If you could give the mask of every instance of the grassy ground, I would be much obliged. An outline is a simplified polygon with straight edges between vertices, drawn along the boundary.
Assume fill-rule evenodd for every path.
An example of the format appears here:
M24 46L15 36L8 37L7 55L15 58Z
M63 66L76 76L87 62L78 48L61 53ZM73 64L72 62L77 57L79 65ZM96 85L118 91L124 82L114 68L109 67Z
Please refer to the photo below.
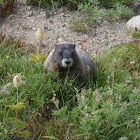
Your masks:
M83 84L68 78L63 79L59 79L57 73L44 71L43 63L44 61L43 56L40 55L41 60L33 54L29 55L30 53L34 53L34 46L29 46L22 43L11 38L8 41L4 36L0 36L0 139L4 140L11 139L74 139L117 140L117 139L124 140L136 140L140 139L140 74L139 76L140 68L140 51L138 39L139 39L139 31L134 33L133 32L134 42L118 45L104 51L102 55L97 56L95 63L97 70L97 83L89 82L84 87ZM98 20L103 12L111 19L114 17L125 17L133 15L132 10L127 8L124 6L116 5L116 11L104 10L103 9L99 10L96 4L98 1L89 1L85 4L81 3L77 6L79 10L84 9L86 11L79 11L85 13L85 17L83 17L80 27L77 22L73 22L73 28L79 31L87 32L87 25L91 25ZM21 84L18 88L13 85L13 79L18 74L20 74L22 81L18 79ZM10 10L0 1L2 11L0 11L0 17L4 13L7 14ZM7 8L6 13L5 12L4 8ZM13 5L13 1L11 1L11 5Z
M0 90L0 139L55 139L76 139L115 140L119 139L130 140L136 140L140 139L140 84L139 86L140 76L139 74L140 70L140 47L136 38L134 42L118 45L104 51L102 55L97 56L95 64L97 69L97 80L96 84L89 82L85 88L83 85L76 82L72 79L67 78L62 80L58 78L58 74L54 73L44 72L43 61L31 61L29 54L31 53L31 47L24 45L20 42L13 39L8 40L4 37L0 36ZM18 87L18 102L17 99L17 89L13 85L13 79L16 74L20 74L22 79L22 85ZM2 87L8 83L12 83L6 89Z

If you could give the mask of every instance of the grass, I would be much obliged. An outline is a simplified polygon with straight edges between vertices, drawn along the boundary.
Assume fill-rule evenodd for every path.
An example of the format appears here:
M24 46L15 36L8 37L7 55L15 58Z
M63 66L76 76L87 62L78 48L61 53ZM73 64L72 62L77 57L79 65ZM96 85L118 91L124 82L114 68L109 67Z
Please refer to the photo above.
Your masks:
M106 140L115 139L136 140L140 139L140 84L139 86L140 78L140 58L139 37L140 35L139 30L131 34L134 38L134 42L114 46L113 48L104 50L103 54L96 57L95 65L97 69L97 81L95 85L93 82L86 83L86 87L82 84L67 77L64 79L59 79L59 74L52 72L45 72L43 64L44 60L43 55L39 60L34 53L33 45L31 48L18 40L17 42L13 37L7 40L5 35L0 35L0 139L4 140L5 139L95 139L99 140L101 139ZM86 10L81 12L86 16L81 18L78 22L73 21L72 24L71 29L75 31L87 33L92 29L88 28L96 24L100 18L102 20L103 12L108 20L109 20L118 16L124 18L133 14L131 10L121 5L116 5L116 12L113 8L108 10L100 9L91 0L91 5L79 5L81 8ZM23 105L17 104L17 90L13 85L13 77L18 74L21 75L24 82L18 89L18 100ZM38 1L40 6L42 2L45 2L47 6L49 1ZM1 8L4 10L5 6L1 3L3 7ZM10 10L8 8L6 15ZM6 89L3 87L7 85Z
M114 21L122 19L127 19L131 18L134 14L133 9L129 7L125 5L125 4L118 1L114 1L114 3L110 1L111 4L113 4L111 8L107 9L105 9L107 8L102 6L104 5L105 7L103 0L102 2L98 0L92 1L91 0L87 1L79 2L77 6L78 6L78 10L76 14L76 20L74 17L73 20L70 24L70 29L74 30L74 31L86 33L86 32L91 33L99 24L100 26L101 21L107 20L111 22L112 21ZM109 5L109 1L107 1L107 5Z
M139 39L140 37L140 29L134 31L132 31L131 35L132 33L132 37L136 38L134 39Z
M68 78L64 79L59 79L57 73L44 72L43 62L37 61L30 61L30 49L26 45L20 46L20 41L16 41L13 39L7 40L5 36L1 36L0 39L0 90L1 88L0 97L0 139L43 139L103 139L107 140L114 139L123 139L138 140L140 137L140 87L139 83L140 79L139 71L140 73L140 49L138 44L134 42L119 45L115 46L111 49L105 49L103 55L97 56L95 65L97 69L97 84L89 83L87 87L82 86ZM18 106L16 110L9 107L9 105L16 105L16 88L11 84L3 91L3 86L9 83L12 83L14 76L18 73L20 73L25 83L18 88L19 94L18 101L24 103L24 107Z

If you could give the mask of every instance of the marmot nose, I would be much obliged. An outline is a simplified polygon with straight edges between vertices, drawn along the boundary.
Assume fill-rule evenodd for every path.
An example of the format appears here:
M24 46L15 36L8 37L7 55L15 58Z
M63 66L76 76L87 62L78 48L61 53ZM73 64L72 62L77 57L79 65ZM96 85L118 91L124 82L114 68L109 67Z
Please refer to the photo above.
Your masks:
M64 62L67 64L68 65L72 62L68 60Z

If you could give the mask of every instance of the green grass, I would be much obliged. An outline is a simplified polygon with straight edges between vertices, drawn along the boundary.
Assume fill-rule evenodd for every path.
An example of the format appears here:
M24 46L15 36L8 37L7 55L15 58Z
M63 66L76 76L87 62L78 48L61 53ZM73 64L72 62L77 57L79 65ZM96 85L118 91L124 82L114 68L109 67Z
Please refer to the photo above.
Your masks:
M133 38L138 39L140 38L140 29L135 30L137 31L132 31L132 33L131 33Z
M72 19L74 20L71 22L70 29L74 30L74 31L86 33L86 32L91 33L102 21L107 20L111 22L112 21L114 21L124 19L130 19L133 15L134 17L134 13L132 9L132 8L129 7L117 0L113 2L114 1L110 2L112 6L108 10L103 3L105 2L97 0L94 1L90 0L88 1L83 1L78 3L78 9L76 13L77 17ZM109 3L106 4L109 5ZM110 1L105 1L108 2Z
M140 67L140 49L136 42L123 44L115 46L111 49L105 49L102 55L97 56L95 65L97 69L97 81L95 85L92 83L85 87L80 85L68 78L62 80L58 78L58 74L53 72L44 72L43 62L29 61L29 55L31 52L27 46L21 46L13 40L11 41L1 37L0 40L0 90L8 83L12 83L14 75L19 73L23 76L22 79L26 82L19 89L19 102L24 102L25 107L16 111L8 107L8 105L16 105L16 89L12 84L4 91L0 93L0 139L18 139L23 138L42 139L42 137L49 139L102 139L106 140L126 138L136 140L140 139L140 84L139 86L140 77L139 73ZM17 117L15 116L17 111Z
M74 31L79 32L85 33L89 32L89 28L83 23L80 23L76 21L73 21L69 23L70 27L69 25L69 29Z

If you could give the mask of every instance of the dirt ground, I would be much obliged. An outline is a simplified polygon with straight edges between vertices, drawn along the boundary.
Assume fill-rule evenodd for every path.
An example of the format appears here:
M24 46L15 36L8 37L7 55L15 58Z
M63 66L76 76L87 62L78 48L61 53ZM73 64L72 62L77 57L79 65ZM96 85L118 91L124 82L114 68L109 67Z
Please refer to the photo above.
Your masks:
M132 38L129 34L128 35L126 30L125 25L127 21L119 20L117 20L113 22L109 22L105 20L102 22L100 24L93 32L89 34L85 34L77 32L75 32L69 29L70 24L68 22L72 21L74 16L75 16L75 12L73 11L69 11L64 7L63 7L59 9L55 12L55 15L53 15L53 11L50 10L46 8L46 9L24 5L16 2L13 11L9 15L4 18L0 18L0 30L8 36L15 36L15 38L20 39L20 40L25 42L28 44L32 44L36 46L37 46L37 40L35 35L37 31L40 26L44 28L44 35L42 51L47 53L48 49L50 49L54 48L54 46L58 41L59 40L64 40L73 43L75 43L77 47L82 47L82 45L84 45L89 53L91 53L94 57L105 48L112 47L117 44L128 42L132 40Z

